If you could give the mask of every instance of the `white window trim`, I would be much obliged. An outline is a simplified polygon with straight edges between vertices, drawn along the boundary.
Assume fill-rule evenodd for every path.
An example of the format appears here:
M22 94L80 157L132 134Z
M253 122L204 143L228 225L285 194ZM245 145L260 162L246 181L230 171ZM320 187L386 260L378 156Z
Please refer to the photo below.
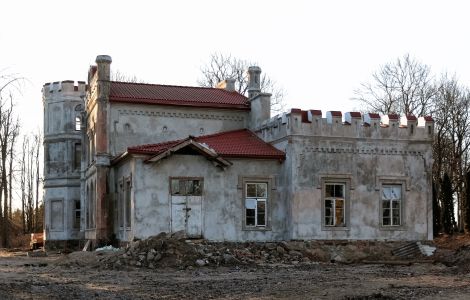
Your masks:
M333 223L337 222L336 221L336 201L339 200L343 201L343 221L345 224L344 226L338 226L337 224L329 225L326 224L326 204L323 213L323 220L325 223L324 227L344 227L346 226L346 184L344 183L332 183L329 182L325 183L325 186L330 185L335 185L342 186L343 190L343 198L335 197L327 197L325 196L323 200L325 202L328 200L332 201L333 205L332 206L333 211L332 213Z
M267 214L268 192L268 182L245 182L245 190L244 188L245 196L245 226L248 227L265 228L267 225ZM264 184L266 187L266 197L249 197L247 194L248 188L246 187L250 184ZM256 203L254 210L255 210L255 216L254 214L255 221L255 225L250 225L246 224L246 201L248 200L254 200ZM264 202L265 211L264 218L264 225L259 225L258 222L258 203L260 202Z
M406 217L405 210L406 199L407 181L405 180L387 180L382 182L381 181L379 192L379 226L381 230L406 230L406 224L405 219L406 221L405 215ZM383 188L388 186L401 186L400 213L400 225L383 225L383 201L382 194ZM392 222L392 219L389 220Z
M240 191L241 201L242 217L241 221L242 225L242 230L247 231L271 231L271 218L272 204L275 200L276 193L272 191L276 190L275 177L273 176L246 176L246 177L239 175L237 187ZM245 204L246 198L246 183L267 183L267 195L265 209L266 226L246 226L246 208Z
M350 230L351 193L350 190L352 190L351 185L351 178L347 177L340 177L337 175L330 176L332 177L324 176L321 177L321 222L322 230L327 231L346 231ZM328 184L333 184L344 185L344 220L345 226L334 226L325 224L325 214L326 210L325 205L326 196L325 198L326 186Z

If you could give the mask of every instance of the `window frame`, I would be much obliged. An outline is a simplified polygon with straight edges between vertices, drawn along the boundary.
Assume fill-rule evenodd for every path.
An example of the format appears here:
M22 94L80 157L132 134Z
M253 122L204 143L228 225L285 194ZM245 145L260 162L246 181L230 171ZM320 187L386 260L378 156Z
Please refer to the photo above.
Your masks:
M322 230L327 231L335 231L337 230L342 231L346 231L350 230L350 226L351 198L351 178L339 177L321 177L321 224ZM344 201L343 210L343 218L344 226L328 225L326 223L326 200L328 200L326 196L326 185L343 185L343 197ZM332 216L334 219L334 214Z
M73 201L73 222L72 226L73 230L81 230L81 201L76 199L76 200ZM78 218L77 217L77 212L78 214ZM77 220L78 220L78 224L77 225ZM78 207L77 209L77 205L78 203Z
M133 188L132 181L132 177L130 176L123 180L123 222L124 228L129 231L132 227L132 186Z
M266 209L268 200L268 182L245 182L245 190L244 188L245 196L244 194L245 200L245 208L244 206L245 213L245 217L244 221L246 227L254 227L265 228L267 225L267 213ZM259 208L261 203L264 203L264 224L259 225ZM254 210L254 225L248 224L247 219L248 219L247 210ZM265 193L264 197L262 196L258 196L258 185L265 185ZM255 185L255 196L249 196L248 194L248 185ZM248 209L247 204L248 200L255 200L255 205L254 209Z
M406 197L405 192L406 194L405 182L401 181L384 181L380 183L379 196L379 223L380 229L385 230L405 230L405 201ZM384 225L383 222L384 217L383 214L384 208L383 203L384 205L383 193L384 187L395 187L399 186L400 188L399 213L400 221L400 225L393 225L393 219L392 206L390 206L390 225ZM392 205L392 200L390 200L390 205Z
M169 177L169 194L172 196L203 196L204 192L204 177L186 177L177 176L173 177ZM185 192L184 194L176 193L174 193L173 188L173 180L190 181L199 181L200 189L199 193L195 194L189 194ZM186 184L185 187L187 187Z
M271 221L273 204L276 200L276 193L273 191L276 190L275 180L274 176L250 176L245 177L240 175L238 179L238 183L237 187L240 191L241 219L242 230L247 231L272 231L272 226ZM246 195L247 183L266 183L266 192L265 215L265 226L254 226L246 224Z

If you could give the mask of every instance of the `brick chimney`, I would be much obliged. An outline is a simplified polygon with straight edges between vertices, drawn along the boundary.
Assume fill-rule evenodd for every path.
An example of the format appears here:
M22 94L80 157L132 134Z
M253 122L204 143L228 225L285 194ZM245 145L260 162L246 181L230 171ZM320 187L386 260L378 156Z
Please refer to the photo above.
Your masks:
M216 88L223 89L224 89L231 92L235 91L235 82L236 80L232 78L228 78L222 81L217 84Z

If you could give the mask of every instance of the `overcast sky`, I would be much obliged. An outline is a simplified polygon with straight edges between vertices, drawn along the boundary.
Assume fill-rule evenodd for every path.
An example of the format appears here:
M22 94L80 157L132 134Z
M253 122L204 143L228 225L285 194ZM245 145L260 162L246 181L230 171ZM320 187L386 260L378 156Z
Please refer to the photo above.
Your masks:
M112 68L152 83L183 85L197 85L201 66L208 60L211 53L218 52L257 62L267 74L286 90L287 107L311 109L350 111L359 105L350 100L360 83L369 80L371 73L381 65L407 53L430 66L435 73L445 71L456 74L463 83L470 84L469 4L464 1L310 1L256 1L252 0L222 1L67 1L36 1L13 0L0 3L0 70L5 73L16 73L28 79L22 95L17 99L26 131L42 126L41 88L44 83L63 80L86 80L87 70L98 54L108 54L113 58Z

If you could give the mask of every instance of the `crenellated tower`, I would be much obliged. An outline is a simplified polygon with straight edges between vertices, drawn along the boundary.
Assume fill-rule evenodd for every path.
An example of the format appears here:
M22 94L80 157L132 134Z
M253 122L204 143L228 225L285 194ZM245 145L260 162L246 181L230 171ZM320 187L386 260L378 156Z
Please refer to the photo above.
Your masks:
M44 174L45 236L47 248L62 247L65 240L69 243L77 242L84 238L82 227L83 220L82 211L83 203L80 185L82 148L82 113L84 109L84 99L86 91L86 82L79 81L76 85L74 81L67 80L59 82L47 83L43 86L44 126Z

